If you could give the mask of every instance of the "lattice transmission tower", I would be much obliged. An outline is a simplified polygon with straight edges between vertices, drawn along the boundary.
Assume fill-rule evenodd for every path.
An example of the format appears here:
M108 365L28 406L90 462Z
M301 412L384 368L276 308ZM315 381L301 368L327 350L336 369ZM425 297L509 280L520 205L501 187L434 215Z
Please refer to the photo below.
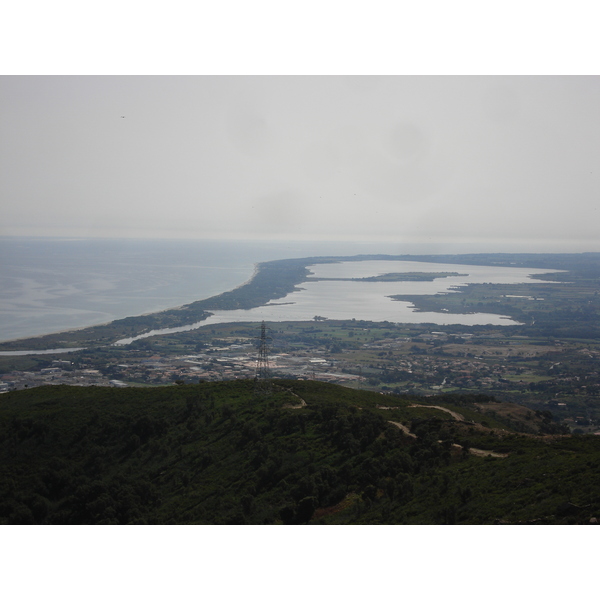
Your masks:
M270 395L272 391L272 387L269 364L269 351L268 342L271 338L267 334L267 328L264 320L261 325L261 332L258 353L256 361L256 366L254 382L254 393L261 396Z

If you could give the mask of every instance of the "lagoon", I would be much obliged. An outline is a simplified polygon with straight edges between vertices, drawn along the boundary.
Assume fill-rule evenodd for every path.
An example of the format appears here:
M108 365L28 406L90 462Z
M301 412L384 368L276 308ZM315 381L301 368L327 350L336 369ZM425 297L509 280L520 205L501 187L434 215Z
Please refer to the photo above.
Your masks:
M150 336L190 330L219 323L240 322L255 322L310 321L317 315L323 318L341 320L352 319L372 321L386 321L398 323L431 323L439 325L461 324L466 325L519 325L507 316L486 313L454 314L439 312L417 312L411 303L393 300L390 296L397 295L446 294L456 293L456 288L473 283L494 283L513 284L539 282L530 275L557 272L550 269L536 269L512 267L497 267L411 261L385 260L343 261L313 265L308 268L312 275L308 281L301 283L298 290L262 306L246 310L214 310L209 318L189 326L151 332L132 338L121 340L116 344L122 345ZM348 278L363 278L392 273L416 273L461 273L431 281L348 281Z
M242 284L251 277L257 263L283 258L299 258L309 256L343 256L360 252L380 251L399 252L401 248L382 245L326 242L194 240L164 240L17 238L0 237L0 341L19 339L107 323L117 319L156 312L220 294Z

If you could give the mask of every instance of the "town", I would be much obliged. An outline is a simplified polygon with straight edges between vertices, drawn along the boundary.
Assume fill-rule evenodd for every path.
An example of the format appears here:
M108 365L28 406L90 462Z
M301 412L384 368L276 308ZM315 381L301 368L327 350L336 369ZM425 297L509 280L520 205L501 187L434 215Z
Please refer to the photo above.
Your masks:
M329 321L315 317L313 322L273 323L268 330L268 357L270 372L273 378L327 381L350 387L373 390L386 394L413 394L423 396L452 393L481 393L541 411L549 411L555 420L577 433L596 433L600 425L600 346L596 340L555 340L516 334L515 328L487 326L474 327L460 326L404 325L358 321ZM116 387L170 385L255 378L259 340L259 324L232 323L216 325L182 333L146 338L124 347L106 346L60 355L2 357L4 367L0 382L0 392L44 385L109 386Z

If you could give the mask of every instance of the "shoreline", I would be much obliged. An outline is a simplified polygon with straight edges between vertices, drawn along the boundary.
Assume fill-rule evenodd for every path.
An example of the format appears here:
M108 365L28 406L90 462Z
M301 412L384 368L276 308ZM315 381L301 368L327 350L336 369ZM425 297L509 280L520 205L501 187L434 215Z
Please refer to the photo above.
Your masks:
M61 353L83 346L103 346L112 345L122 339L142 335L157 329L166 329L191 326L206 319L212 314L209 309L220 310L257 307L284 296L306 277L305 272L298 273L298 266L303 270L317 259L285 259L255 263L251 277L239 285L218 295L159 311L130 316L99 324L63 330L58 332L12 339L0 342L0 357L5 352L26 352L34 354L51 350ZM278 276L292 273L292 277L284 277L283 287L278 280ZM251 298L247 297L249 290Z
M120 340L140 336L152 331L192 326L211 317L211 310L232 310L257 308L283 297L292 292L312 275L308 269L311 265L344 261L387 260L418 262L435 262L462 265L502 266L557 269L557 264L550 265L547 261L558 262L572 256L563 254L546 254L542 255L483 253L459 255L403 255L371 254L348 256L328 256L284 259L255 263L254 272L249 279L236 287L221 294L157 312L130 316L101 324L65 330L59 332L14 339L0 342L0 352L43 351L50 349L63 352L76 347L88 346L95 347L112 345Z
M117 321L124 319L154 316L169 311L175 311L183 309L191 304L218 297L220 294L216 296L211 296L207 299L193 300L191 303L166 308L158 311L145 312L134 315L130 315L109 321L77 327L62 329L58 331L8 339L4 340L0 340L0 346L7 343L20 342L26 340L34 340L45 337L50 336L66 334L83 331L95 327L103 327L108 326ZM253 280L257 273L259 267L261 263L254 263L253 270L251 277L239 285L233 288L229 291L235 291L247 285Z

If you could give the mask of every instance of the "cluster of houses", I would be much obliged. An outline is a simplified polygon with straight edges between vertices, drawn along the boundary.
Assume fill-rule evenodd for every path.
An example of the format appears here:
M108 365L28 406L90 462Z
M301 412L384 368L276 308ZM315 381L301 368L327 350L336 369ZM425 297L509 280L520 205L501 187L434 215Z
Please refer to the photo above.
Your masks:
M103 386L122 387L139 384L168 385L180 381L192 383L203 381L216 381L254 377L256 370L256 353L251 344L232 344L224 347L214 347L205 352L181 356L153 356L128 360L128 363L110 363L93 368L78 369L69 361L53 361L52 366L36 371L14 371L0 377L0 392L24 389L46 385ZM323 351L316 350L293 353L282 353L269 356L269 366L273 375L279 377L302 378L341 383L354 380L365 380L362 376L344 372L337 367L334 361L323 356Z
M14 390L19 390L48 385L67 385L80 386L103 385L110 385L108 379L104 376L100 370L88 368L84 369L72 369L72 363L68 361L53 361L52 366L36 371L14 371L0 376L0 392L6 392Z

